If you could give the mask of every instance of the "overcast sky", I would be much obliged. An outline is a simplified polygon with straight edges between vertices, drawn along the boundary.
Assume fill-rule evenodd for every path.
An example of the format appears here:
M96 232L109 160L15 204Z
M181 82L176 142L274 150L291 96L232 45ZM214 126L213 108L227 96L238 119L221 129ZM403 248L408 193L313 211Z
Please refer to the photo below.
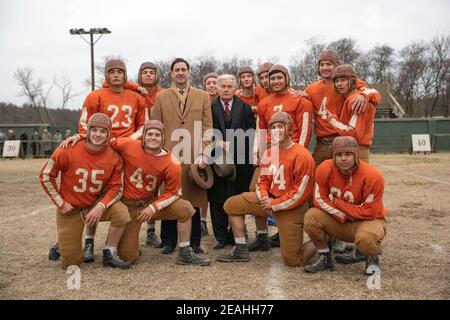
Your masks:
M335 1L239 0L217 1L213 0L105 1L0 0L0 101L22 104L26 99L19 96L20 91L13 76L17 68L31 67L36 75L49 83L54 76L68 76L75 90L81 94L69 104L74 108L79 108L90 89L84 85L84 79L90 78L90 47L77 36L69 35L69 28L83 28L108 27L113 33L103 36L95 46L95 60L100 62L105 55L121 55L128 60L129 76L134 77L141 62L180 56L190 58L205 52L211 52L219 59L235 56L264 60L269 57L277 56L280 63L289 64L290 57L301 51L305 40L315 36L327 42L348 36L357 40L361 50L366 51L378 43L385 43L397 49L416 39L430 40L436 34L450 34L450 0L415 1ZM60 100L56 97L58 90L54 89L53 104Z

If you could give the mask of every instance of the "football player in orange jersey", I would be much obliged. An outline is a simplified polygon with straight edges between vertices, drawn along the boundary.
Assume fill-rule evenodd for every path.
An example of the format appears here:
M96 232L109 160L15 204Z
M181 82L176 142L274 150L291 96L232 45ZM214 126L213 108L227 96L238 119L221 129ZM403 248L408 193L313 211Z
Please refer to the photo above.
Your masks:
M102 88L89 93L84 102L78 128L78 133L84 133L86 128L86 123L92 114L98 112L105 113L111 118L112 124L112 137L130 136L136 139L140 137L142 133L142 127L145 121L145 115L146 103L143 97L137 93L131 90L123 89L127 78L126 71L126 67L122 60L113 59L106 62L105 67L105 79L109 84L109 88Z
M71 142L73 146L86 132L86 123L92 114L98 112L103 113L110 117L112 124L111 138L127 136L137 139L142 135L142 128L145 122L146 102L144 98L137 93L131 90L124 89L124 85L127 80L126 67L123 61L116 59L111 59L106 62L105 67L105 79L110 86L107 88L102 88L89 93L84 102L80 119L78 126L78 133L64 141L62 145L66 146ZM95 227L90 226L86 226L85 256L85 262L89 262L94 261L93 250L95 234ZM50 248L49 257L50 261L59 259L58 245L56 244Z
M116 254L119 241L130 219L127 207L119 201L122 195L122 176L123 162L119 155L108 146L109 139L111 135L111 119L103 113L95 113L90 118L87 125L87 134L86 141L66 149L58 148L40 171L40 180L44 190L57 207L57 227L59 247L63 268L73 265L80 265L83 260L82 239L84 225L96 226L99 221L107 221L111 222L106 243L106 247L103 251L103 265L125 269L129 268L131 263L120 259ZM56 180L61 173L61 181L58 187Z
M334 138L339 135L335 127L333 127L327 119L327 110L339 117L345 101L344 96L335 91L332 75L335 68L340 65L340 59L336 51L332 50L324 50L319 55L317 65L317 72L321 79L309 85L304 92L298 90L294 95L304 95L312 101L314 109L314 121L315 125L314 130L316 137L316 144L313 152L313 156L317 166L327 159L331 159L331 145ZM367 111L371 112L370 108L379 104L381 97L379 93L374 89L370 89L364 81L357 79L356 84L358 92L351 106L352 112L358 115ZM352 250L353 246L342 242L333 240L333 250L338 253L342 253L347 251ZM372 103L369 106L368 102Z
M370 153L370 147L372 144L375 113L375 108L369 101L367 110L360 114L353 112L352 107L353 101L358 98L359 93L356 88L357 78L356 72L351 65L340 65L333 70L333 78L335 90L346 98L340 116L333 114L326 109L325 113L326 119L335 129L338 134L342 136L353 136L357 141L359 146L358 151L358 158L369 163Z
M287 112L278 112L273 115L269 123L272 139L272 146L265 154L261 161L261 174L257 186L256 192L246 192L228 199L224 205L224 209L228 215L234 236L236 245L231 253L218 256L216 260L224 262L245 262L251 260L244 232L244 225L245 215L254 214L256 218L263 220L264 230L258 229L257 236L260 240L268 243L267 225L264 220L269 216L274 215L277 222L281 241L281 255L286 265L296 267L304 264L315 254L315 249L311 241L303 246L303 219L308 207L308 198L312 195L314 165L314 161L307 149L292 141L291 137L292 131L292 118Z
M277 64L271 67L269 71L269 77L270 95L261 101L258 105L259 138L260 150L264 151L267 144L270 144L270 137L266 137L269 121L273 114L282 111L287 112L291 117L293 121L293 127L291 139L295 142L305 147L308 146L311 135L313 107L310 101L303 97L293 97L289 90L290 88L290 81L289 72L286 67ZM248 246L250 251L268 250L267 243L261 243L257 240ZM277 233L270 238L270 244L274 247L279 247L279 238ZM258 175L259 171L256 170L254 175ZM254 178L253 182L258 178Z
M305 230L311 238L319 253L319 259L313 264L305 266L305 271L314 273L334 270L334 265L326 235L346 242L355 243L356 247L352 252L338 256L334 259L338 262L347 264L366 260L365 274L370 275L380 270L379 257L383 248L383 242L386 232L386 219L387 211L383 205L384 179L381 173L374 167L358 159L358 145L356 140L349 136L341 136L335 138L332 145L333 158L325 161L317 168L315 176L314 203L315 207L308 210L305 217Z
M257 75L259 83L256 87L256 93L261 101L265 98L270 94L269 77L269 73L270 69L274 64L270 62L265 62L259 67L257 71Z
M207 92L208 92L210 99L210 100L211 105L218 96L219 96L216 81L216 79L220 76L216 73L212 72L207 74L206 74L203 79L203 89Z
M238 69L237 78L240 89L236 91L235 95L252 107L252 111L256 114L256 109L258 104L260 100L256 92L256 78L255 74L253 70L250 66L243 66Z
M174 156L168 151L162 148L164 137L164 126L159 120L150 120L144 126L142 142L128 138L119 138L111 142L111 146L122 156L124 163L124 173L125 177L124 190L122 201L127 205L130 214L131 220L126 227L118 248L119 255L122 259L134 262L139 258L139 232L144 221L155 220L177 220L178 235L180 250L177 260L177 264L188 265L210 265L210 260L193 255L190 245L191 227L191 218L196 211L189 202L180 198L181 190L181 166ZM158 191L163 182L165 185L164 192L158 197Z

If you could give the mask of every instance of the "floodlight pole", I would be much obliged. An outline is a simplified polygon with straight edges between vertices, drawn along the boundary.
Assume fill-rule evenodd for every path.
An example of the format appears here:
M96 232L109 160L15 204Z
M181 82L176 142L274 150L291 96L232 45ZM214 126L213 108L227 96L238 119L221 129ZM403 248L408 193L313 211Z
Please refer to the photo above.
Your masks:
M90 44L91 60L91 90L94 91L95 89L95 74L94 69L95 71L94 60L94 46L97 41L101 38L103 34L108 34L112 32L109 29L105 28L92 28L88 31L83 30L85 29L70 29L70 35L74 35L78 34L89 46ZM90 42L86 41L87 40L82 37L83 34L89 34L90 36ZM100 34L100 36L94 41L93 35L95 34Z
M95 75L94 68L95 70L94 61L94 46L93 37L93 33L90 33L90 42L91 60L91 91L94 91L95 89Z

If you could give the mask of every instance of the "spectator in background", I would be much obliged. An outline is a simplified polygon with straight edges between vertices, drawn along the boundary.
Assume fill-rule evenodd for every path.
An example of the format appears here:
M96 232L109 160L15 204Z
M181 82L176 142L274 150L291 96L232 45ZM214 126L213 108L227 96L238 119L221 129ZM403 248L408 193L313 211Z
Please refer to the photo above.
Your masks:
M51 150L52 134L47 130L49 129L44 129L42 136L42 139L41 146L44 152L45 157L48 158L51 156Z
M71 129L67 129L64 137L66 139L70 137L71 135L72 137L72 133Z
M7 137L5 133L0 129L0 156L2 156L3 152L4 141L7 140Z
M20 134L21 146L20 152L23 160L24 159L27 157L28 138L29 139L25 131L22 131L21 136Z
M63 137L61 133L60 134L60 130L56 130L56 132L53 137L53 141L55 142L55 147L59 146L59 144L63 141Z
M41 140L41 137L37 129L36 128L31 136L31 145L33 154L33 158L34 158L39 155L40 149L40 143L37 141Z
M8 131L7 140L16 140L16 135L15 137L14 131L13 129L9 129Z

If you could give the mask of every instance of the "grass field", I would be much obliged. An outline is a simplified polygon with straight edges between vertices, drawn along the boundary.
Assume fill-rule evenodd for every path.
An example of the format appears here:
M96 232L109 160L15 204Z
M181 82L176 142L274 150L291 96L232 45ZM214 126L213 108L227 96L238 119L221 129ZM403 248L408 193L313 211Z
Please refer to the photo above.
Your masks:
M267 253L254 253L250 263L225 264L214 261L210 267L188 267L175 265L176 253L167 256L159 254L159 249L150 249L144 245L145 232L141 232L142 255L138 263L127 271L104 268L101 264L101 252L105 239L107 224L103 222L98 229L95 248L96 260L93 264L81 265L81 290L68 290L66 283L68 276L60 267L60 262L49 262L47 256L49 247L56 238L54 208L40 186L37 174L44 163L43 159L29 160L0 160L0 299L271 299L450 299L450 154L426 155L373 155L372 162L384 173L386 182L384 205L389 209L387 236L385 240L385 250L381 259L382 273L380 290L368 289L366 285L367 277L363 275L364 263L349 266L337 265L336 272L314 275L307 274L300 268L290 268L282 265L279 249L272 249ZM217 254L224 252L211 249L215 243L213 235L202 238L202 242L207 251L206 256L213 260ZM251 218L247 218L249 234L253 236L254 226ZM270 232L274 234L275 228L270 226Z

